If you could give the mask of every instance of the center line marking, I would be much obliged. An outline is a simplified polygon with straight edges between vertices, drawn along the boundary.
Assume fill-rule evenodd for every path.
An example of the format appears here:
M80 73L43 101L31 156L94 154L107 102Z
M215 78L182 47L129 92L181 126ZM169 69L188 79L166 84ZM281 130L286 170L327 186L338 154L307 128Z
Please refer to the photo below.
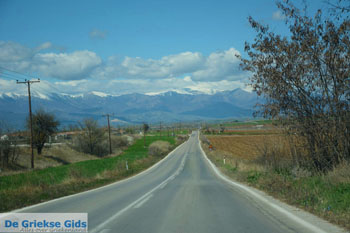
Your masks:
M164 183L161 187L160 185L160 189L162 189L169 183Z
M150 199L153 195L154 194L151 194L149 195L142 200L137 204L133 207L135 208L139 208Z
M105 225L106 226L133 207L137 205L149 196L154 194L152 194L152 193L159 189L159 188L170 180L174 179L176 176L175 174L180 170L181 166L184 166L186 155L182 158L182 159L180 167L177 170L177 171L161 183L145 194L141 197L124 208L103 222L91 231L91 233L95 233L105 229Z

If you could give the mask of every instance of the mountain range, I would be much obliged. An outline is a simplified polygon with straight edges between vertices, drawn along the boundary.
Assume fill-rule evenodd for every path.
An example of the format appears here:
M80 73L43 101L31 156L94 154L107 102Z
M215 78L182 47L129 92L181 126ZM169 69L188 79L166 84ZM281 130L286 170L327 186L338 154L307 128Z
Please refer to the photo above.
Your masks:
M89 117L96 119L104 123L105 119L103 115L107 113L114 114L112 120L112 124L116 125L121 124L135 124L144 122L153 123L161 121L165 123L169 123L181 121L196 121L222 119L234 119L251 118L254 110L254 105L260 100L255 93L245 91L239 88L234 90L218 92L212 94L172 91L155 94L127 94L118 96L114 96L99 92L93 92L75 95L71 95L56 93L42 93L36 90L32 94L32 105L33 111L42 108L46 111L54 113L62 125L76 124L77 122ZM28 113L28 96L14 93L0 93L0 119L8 123L13 127L18 128L24 127L24 123Z

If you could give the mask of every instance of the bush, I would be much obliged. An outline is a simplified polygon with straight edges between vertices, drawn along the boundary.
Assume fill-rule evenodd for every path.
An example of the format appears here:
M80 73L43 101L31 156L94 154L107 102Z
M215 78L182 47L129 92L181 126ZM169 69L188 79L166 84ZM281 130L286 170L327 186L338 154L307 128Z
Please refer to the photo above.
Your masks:
M189 136L187 135L177 135L176 139L176 143L179 144L180 144L188 140Z
M5 167L9 166L11 164L15 164L16 161L19 155L19 148L17 147L18 139L17 137L11 135L13 135L11 131L6 123L0 120L0 166Z
M78 151L90 154L99 156L103 156L108 154L108 144L103 129L99 127L97 121L93 119L86 119L83 121L84 122L79 124L82 133L77 136L76 140L74 140L74 146Z
M288 170L292 170L295 165L293 162L293 157L294 145L290 144L288 139L280 135L280 137L272 139L265 137L263 145L256 146L258 151L260 155L255 161L256 163L264 165L266 168L278 171Z
M157 157L166 155L171 149L171 146L169 142L163 141L154 141L149 147L148 154L153 156L157 156Z
M113 148L118 148L125 147L129 145L130 145L130 143L127 137L128 136L114 136L116 137L112 137L112 140L111 138Z

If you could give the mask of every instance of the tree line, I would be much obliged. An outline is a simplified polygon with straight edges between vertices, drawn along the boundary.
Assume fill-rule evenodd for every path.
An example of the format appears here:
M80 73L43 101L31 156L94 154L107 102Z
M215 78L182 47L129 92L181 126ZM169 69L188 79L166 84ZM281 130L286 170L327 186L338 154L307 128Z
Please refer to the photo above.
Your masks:
M75 126L70 128L77 132L72 140L71 147L78 151L101 157L109 154L107 137L103 128L99 127L97 120L91 118L87 118L80 122ZM36 150L38 155L41 155L44 147L51 137L58 132L60 123L54 114L47 112L42 109L40 109L32 114L33 140L33 146ZM2 136L0 140L0 163L2 167L7 167L14 164L19 155L19 151L18 143L19 133L13 133L4 122L0 122L0 136ZM124 137L113 137L112 140L113 150L114 148L127 146L130 142ZM30 122L28 118L26 121L26 127L30 129ZM29 143L27 134L24 138L24 143Z

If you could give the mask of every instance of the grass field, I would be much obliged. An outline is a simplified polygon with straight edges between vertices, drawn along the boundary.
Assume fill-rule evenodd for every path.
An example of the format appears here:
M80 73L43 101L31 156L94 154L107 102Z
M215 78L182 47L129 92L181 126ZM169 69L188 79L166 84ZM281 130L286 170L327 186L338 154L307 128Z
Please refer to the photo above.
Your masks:
M31 171L29 172L0 177L0 212L3 212L41 202L93 188L124 178L130 176L143 170L150 166L161 158L148 156L148 146L159 138L150 136L146 138L146 147L144 147L143 138L139 139L122 154L120 156L107 158L83 161L71 164ZM167 141L174 146L175 144L175 138L171 137L162 137L162 140ZM127 160L129 168L127 171L125 165Z
M280 170L273 169L261 163L261 157L264 150L268 149L278 151L277 156L289 158L288 149L288 141L286 137L282 135L267 135L211 136L202 137L202 146L211 160L227 175L239 181L263 190L271 195L288 203L297 206L317 215L329 221L344 227L350 230L350 164L343 164L327 174L323 175L312 174L308 170L300 169L295 166ZM209 144L213 144L214 150L209 150Z

